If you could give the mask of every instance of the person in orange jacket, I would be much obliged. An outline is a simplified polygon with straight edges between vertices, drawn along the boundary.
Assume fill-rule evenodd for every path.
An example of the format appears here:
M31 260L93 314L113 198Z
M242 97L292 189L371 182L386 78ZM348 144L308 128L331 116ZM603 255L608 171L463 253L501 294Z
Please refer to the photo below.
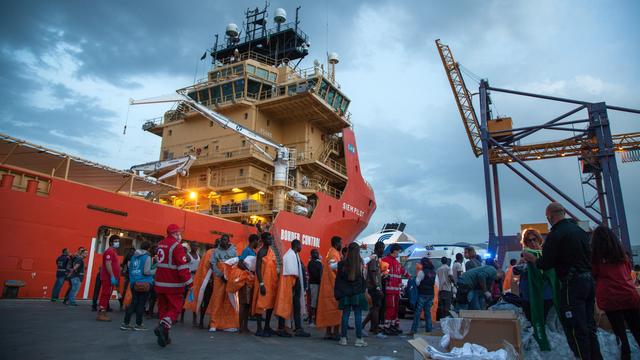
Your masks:
M504 293L511 292L512 282L514 282L515 278L518 277L513 274L513 267L517 264L517 260L515 259L511 259L510 261L510 265L505 273L504 278L502 289L503 294Z
M340 341L339 329L343 312L338 308L338 303L334 296L334 289L338 263L342 260L342 256L341 252L342 246L342 239L338 236L331 237L331 247L323 262L323 270L319 293L316 320L316 324L317 328L326 327L326 333L324 339Z
M157 293L159 325L154 330L157 340L158 345L164 347L171 343L169 332L172 326L177 320L181 312L184 302L185 287L192 287L192 279L187 260L186 250L180 245L183 230L177 224L170 224L167 228L167 235L158 245L157 251L158 261L155 279L155 292Z

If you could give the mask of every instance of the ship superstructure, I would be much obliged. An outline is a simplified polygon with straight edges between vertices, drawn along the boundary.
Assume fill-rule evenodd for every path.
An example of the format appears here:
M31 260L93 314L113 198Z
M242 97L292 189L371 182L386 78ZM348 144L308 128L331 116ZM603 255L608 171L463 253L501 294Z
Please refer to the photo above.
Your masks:
M244 35L234 23L227 26L224 44L216 45L209 51L213 63L207 77L193 86L179 90L193 99L263 137L289 148L290 166L284 192L278 191L279 185L274 183L274 165L270 157L277 157L276 149L251 140L232 129L221 127L184 105L167 112L160 121L145 123L144 129L163 138L160 161L192 154L197 157L187 177L176 177L171 184L189 191L173 193L162 199L178 206L248 223L272 222L274 214L281 210L295 211L301 214L311 214L317 202L314 194L319 191L336 199L340 198L348 181L342 130L351 126L348 110L350 101L335 80L335 65L338 61L336 54L329 54L327 71L317 60L312 68L302 69L297 67L308 53L309 39L299 27L298 8L294 22L286 23L286 12L277 8L274 28L267 28L267 9L247 10ZM291 189L310 197L304 206L305 210L295 207L294 201L280 199Z

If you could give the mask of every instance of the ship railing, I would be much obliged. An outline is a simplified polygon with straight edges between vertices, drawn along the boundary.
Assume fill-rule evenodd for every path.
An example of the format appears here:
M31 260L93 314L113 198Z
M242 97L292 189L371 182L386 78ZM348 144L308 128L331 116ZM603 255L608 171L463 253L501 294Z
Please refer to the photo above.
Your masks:
M298 36L300 36L306 42L308 42L308 35L303 31L302 31L300 27L296 25L295 21L282 24L278 27L274 27L266 30L266 36L270 37L270 36L283 31L290 29L296 30ZM221 44L214 48L213 47L213 51L221 51L226 49L230 47L229 45L225 44ZM298 44L301 45L303 44Z
M196 162L201 163L212 161L223 161L241 158L250 157L257 157L270 163L273 162L260 151L256 149L252 146L248 147L244 147L229 149L219 149L218 151L212 152L202 155L196 155Z
M150 129L161 126L163 124L164 118L165 117L159 116L161 117L156 117L149 119L145 120L142 126L143 131L147 131Z
M298 191L305 192L314 191L312 192L318 191L322 192L339 200L342 195L343 191L340 190L328 184L327 180L323 181L320 181L316 179L309 179L308 181L304 181L299 184L297 188Z
M343 175L347 175L346 166L332 158L328 158L322 162L318 157L314 155L312 151L305 151L303 152L298 152L295 160L299 163L307 163L316 161L322 164L327 166ZM322 152L317 152L319 156Z
M244 187L249 186L257 188L266 189L271 185L269 180L266 180L246 175L241 176L227 177L216 178L211 180L209 186L215 189L224 189L236 187Z
M262 203L255 200L250 201L246 201L229 203L221 204L212 204L210 210L210 214L221 215L232 215L236 214L245 215L249 215L259 213L272 212L272 207L267 203Z
M3 185L8 185L10 191L11 190L23 192L35 191L35 194L42 196L48 196L51 188L51 178L40 175L34 174L2 165L0 165L0 177Z

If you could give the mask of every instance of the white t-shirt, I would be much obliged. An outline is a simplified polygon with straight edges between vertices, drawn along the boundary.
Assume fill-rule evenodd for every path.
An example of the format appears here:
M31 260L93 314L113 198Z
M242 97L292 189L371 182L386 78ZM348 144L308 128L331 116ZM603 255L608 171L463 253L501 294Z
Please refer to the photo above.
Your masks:
M456 282L458 281L458 274L463 272L463 267L462 263L455 261L457 262L453 262L451 269L451 274Z
M444 264L443 264L436 270L438 281L438 290L441 291L452 291L452 285L451 281L449 277L451 271L448 265Z
M190 261L188 264L190 272L194 273L195 272L196 272L199 266L200 260L201 259L199 253L196 252L196 257L193 257L189 251L188 254Z

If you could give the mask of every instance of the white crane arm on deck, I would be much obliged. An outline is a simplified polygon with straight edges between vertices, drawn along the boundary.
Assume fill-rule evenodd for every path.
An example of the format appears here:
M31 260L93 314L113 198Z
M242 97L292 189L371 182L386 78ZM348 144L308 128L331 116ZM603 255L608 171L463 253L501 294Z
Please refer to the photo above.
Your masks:
M284 156L288 161L288 149L282 145L274 142L263 137L235 122L223 115L211 110L206 106L199 103L195 100L188 96L180 93L176 93L157 97L139 100L130 99L130 105L172 102L183 102L196 111L211 121L220 125L225 128L228 128L256 142L276 148L278 152L278 159ZM274 160L272 156L259 147L256 147L260 150L269 158Z
M135 173L140 171L149 176L153 176L157 173L169 168L173 168L158 178L159 181L176 175L186 176L190 167L196 161L196 157L192 155L188 155L186 156L174 159L156 161L132 166L129 170Z
M180 102L187 105L211 121L240 134L246 137L252 142L254 141L277 149L277 155L275 159L260 146L256 146L265 156L274 161L274 183L287 184L290 161L290 153L288 148L281 144L278 144L254 132L235 122L223 115L211 110L206 106L199 103L195 100L183 93L186 90L180 90L174 94L139 100L130 99L130 105L159 103L170 102Z

